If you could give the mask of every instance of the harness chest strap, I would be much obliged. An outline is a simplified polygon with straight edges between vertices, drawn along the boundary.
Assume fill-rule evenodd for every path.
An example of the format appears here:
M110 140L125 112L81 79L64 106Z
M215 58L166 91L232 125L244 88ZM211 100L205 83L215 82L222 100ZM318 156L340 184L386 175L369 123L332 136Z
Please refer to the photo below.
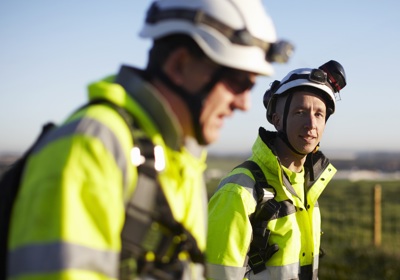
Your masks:
M135 133L141 129L137 127L129 115L128 122L131 129L135 145L139 149L141 154L144 158L144 162L137 167L138 171L138 179L136 188L126 207L125 223L121 234L122 244L120 275L120 279L130 279L137 274L144 275L151 275L159 279L179 279L183 271L183 263L179 260L178 255L184 251L188 253L192 262L204 264L205 260L204 255L198 247L195 239L190 232L185 229L183 225L175 220L168 202L157 178L158 174L155 165L155 147L151 140L142 133Z
M254 189L257 196L257 204L255 212L250 216L253 232L253 236L247 256L248 260L248 264L251 268L254 274L256 274L266 269L266 261L275 253L280 249L276 243L271 245L267 242L269 241L270 232L267 228L267 224L272 218L276 217L281 205L273 198L264 199L264 188L272 188L269 185L265 176L258 164L253 161L247 160L235 168L241 167L248 169L254 177L255 181Z

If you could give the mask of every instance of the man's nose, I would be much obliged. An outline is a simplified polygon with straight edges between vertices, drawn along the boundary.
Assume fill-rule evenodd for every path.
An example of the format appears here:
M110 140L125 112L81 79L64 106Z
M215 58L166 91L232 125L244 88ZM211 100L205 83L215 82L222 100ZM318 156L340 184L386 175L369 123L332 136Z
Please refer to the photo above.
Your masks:
M234 105L235 109L238 109L242 111L247 111L250 109L251 105L250 90L246 90L246 91L240 94L236 94L234 98Z
M305 121L305 128L309 129L313 129L316 128L317 122L317 121L316 117L311 114L309 115L308 115Z

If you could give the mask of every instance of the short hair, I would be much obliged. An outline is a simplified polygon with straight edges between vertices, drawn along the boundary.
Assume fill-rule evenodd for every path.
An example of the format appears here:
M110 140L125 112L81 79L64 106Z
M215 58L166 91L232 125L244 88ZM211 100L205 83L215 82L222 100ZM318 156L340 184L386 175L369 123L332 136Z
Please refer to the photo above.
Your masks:
M207 57L203 51L195 41L189 36L185 34L175 34L167 36L161 38L155 39L151 48L149 52L149 58L146 70L151 73L157 68L164 64L171 52L179 47L184 47L194 56L200 58Z

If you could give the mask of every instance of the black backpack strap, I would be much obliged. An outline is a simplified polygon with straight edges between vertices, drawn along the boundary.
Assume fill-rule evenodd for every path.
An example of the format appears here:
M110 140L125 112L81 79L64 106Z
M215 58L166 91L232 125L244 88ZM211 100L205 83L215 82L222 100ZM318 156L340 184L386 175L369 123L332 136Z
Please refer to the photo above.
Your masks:
M256 193L257 199L257 204L261 202L262 202L264 195L264 187L265 189L269 187L269 185L262 170L256 162L250 160L246 160L240 164L236 167L234 168L245 168L249 170L252 174L255 180L255 183L254 188Z
M187 251L192 262L205 264L205 257L199 248L196 240L190 232L185 229L183 225L175 220L172 211L158 180L158 172L156 168L156 162L155 145L143 132L134 121L133 117L122 108L112 103L101 100L95 100L85 106L93 104L106 104L116 109L124 119L130 129L135 147L139 149L143 162L137 166L138 174L138 179L135 190L126 207L125 222L121 233L122 247L119 275L119 279L133 279L139 275L145 275L161 279L179 279L183 271L183 264L178 257L179 253Z
M260 167L255 161L248 160L236 167L247 168L252 174L255 180L254 188L257 195L257 204L255 212L250 216L253 232L253 238L251 242L249 251L247 255L248 257L248 264L251 268L254 274L256 274L266 269L265 263L271 256L279 250L279 248L277 244L269 245L270 230L267 230L267 225L270 220L278 214L281 205L273 198L264 199L264 189L271 188L263 172Z
M204 264L205 260L204 254L200 250L194 237L183 226L183 225L175 220L164 193L157 179L157 173L154 167L152 156L146 155L146 161L138 167L139 176L137 186L127 207L125 224L121 234L123 250L121 256L120 279L135 279L136 276L148 276L155 279L180 279L183 272L183 264L178 257L179 253L186 250L190 256L192 262ZM149 259L149 254L153 256Z

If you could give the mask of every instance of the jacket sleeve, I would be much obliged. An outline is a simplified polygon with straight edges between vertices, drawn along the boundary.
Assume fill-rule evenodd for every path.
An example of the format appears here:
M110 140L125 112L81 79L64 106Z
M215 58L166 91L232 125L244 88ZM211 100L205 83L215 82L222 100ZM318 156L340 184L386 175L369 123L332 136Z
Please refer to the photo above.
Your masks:
M92 127L82 134L72 129L73 122L61 128L48 139L49 143L33 154L29 160L24 179L13 210L9 248L9 279L113 279L117 279L120 245L120 234L124 220L123 177L119 163L122 150L117 153L118 149L107 135L107 128L80 121L75 130L84 125Z
M243 279L246 272L247 261L246 257L251 240L252 230L248 215L254 211L255 205L254 197L244 188L234 183L228 183L218 190L209 201L208 210L209 211L208 218L207 255L207 263L208 279Z

